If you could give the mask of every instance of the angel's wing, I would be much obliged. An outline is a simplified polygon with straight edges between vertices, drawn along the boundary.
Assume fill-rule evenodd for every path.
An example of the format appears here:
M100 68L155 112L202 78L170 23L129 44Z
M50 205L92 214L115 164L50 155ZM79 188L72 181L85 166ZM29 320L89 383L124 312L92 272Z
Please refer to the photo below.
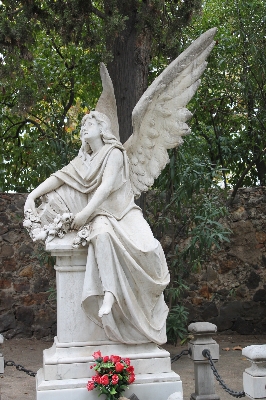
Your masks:
M102 83L103 90L95 108L95 110L104 114L110 119L111 123L112 132L117 138L120 142L119 131L119 127L117 113L117 108L112 81L109 75L108 71L106 67L103 63L100 63L100 72Z
M154 181L159 175L161 171L169 161L167 149L173 148L183 143L182 136L191 132L186 122L192 115L185 107L194 95L200 84L200 77L204 71L207 65L206 59L214 46L213 38L217 30L216 28L212 28L203 34L195 41L158 76L142 96L135 107L132 115L133 133L124 145L127 151L130 165L130 178L134 194L137 197L143 192L147 191Z

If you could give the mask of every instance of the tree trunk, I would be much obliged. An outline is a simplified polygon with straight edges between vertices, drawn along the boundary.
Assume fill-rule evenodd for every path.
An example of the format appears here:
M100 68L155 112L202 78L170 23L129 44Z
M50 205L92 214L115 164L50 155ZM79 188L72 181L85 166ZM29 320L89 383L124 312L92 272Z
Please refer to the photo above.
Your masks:
M264 160L262 159L261 159L256 162L256 167L258 175L259 183L260 181L260 186L265 186L266 184L266 165Z
M114 41L110 39L106 46L113 53L113 60L106 65L113 83L117 105L119 126L120 128L120 139L123 144L128 139L132 132L132 111L141 96L147 88L148 76L148 69L150 61L151 41L151 36L148 31L140 32L137 31L137 13L132 7L129 1L127 10L123 10L124 14L128 11L127 18L125 25L125 29L116 37Z

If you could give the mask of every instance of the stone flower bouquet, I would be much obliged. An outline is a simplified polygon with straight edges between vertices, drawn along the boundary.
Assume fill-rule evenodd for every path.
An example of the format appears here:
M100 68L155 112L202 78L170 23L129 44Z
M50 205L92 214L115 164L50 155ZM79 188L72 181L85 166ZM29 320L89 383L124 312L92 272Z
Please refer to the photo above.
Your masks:
M74 218L72 213L57 214L53 222L49 224L42 227L41 222L39 216L34 214L31 209L25 211L25 217L23 222L23 226L25 227L33 241L42 241L48 243L56 237L63 238L71 229L71 224ZM84 246L87 244L87 240L90 234L91 230L89 225L85 225L79 229L73 243L73 248L79 247L80 245Z
M134 367L130 365L130 360L127 358L122 358L119 356L114 355L108 356L102 356L101 352L97 351L92 355L97 363L90 367L96 371L96 374L88 381L87 388L90 391L96 388L99 390L100 394L105 394L107 400L115 400L120 398L122 393L127 389L129 384L133 383L135 380Z

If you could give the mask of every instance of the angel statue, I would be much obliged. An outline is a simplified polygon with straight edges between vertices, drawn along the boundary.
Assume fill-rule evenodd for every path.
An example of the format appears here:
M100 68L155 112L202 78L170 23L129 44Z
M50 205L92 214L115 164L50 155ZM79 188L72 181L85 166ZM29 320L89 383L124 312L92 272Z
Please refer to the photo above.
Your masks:
M200 83L200 78L207 65L206 59L212 49L216 27L203 34L156 78L137 103L132 113L133 132L130 138L122 145L119 139L119 130L113 86L106 67L102 63L100 69L103 91L95 109L83 117L80 131L81 147L77 156L66 166L53 174L29 194L25 204L25 225L34 239L50 240L56 235L63 237L67 230L77 230L77 235L72 246L88 245L87 262L81 304L86 315L95 323L101 326L110 340L130 344L153 342L159 344L166 343L166 331L165 326L168 309L164 301L163 292L169 281L169 274L164 254L160 243L155 239L149 226L143 217L141 209L134 203L134 198L149 189L169 160L167 150L182 144L182 136L191 132L186 122L192 115L185 107L195 93ZM42 204L37 208L34 202L41 197Z

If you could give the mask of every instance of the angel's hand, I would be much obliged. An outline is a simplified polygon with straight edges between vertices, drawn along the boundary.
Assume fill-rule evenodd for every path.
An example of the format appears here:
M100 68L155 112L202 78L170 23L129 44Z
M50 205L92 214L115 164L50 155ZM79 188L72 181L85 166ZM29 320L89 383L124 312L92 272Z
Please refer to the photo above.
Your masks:
M71 225L71 229L73 229L78 230L81 226L85 225L87 220L89 216L83 210L75 215L74 219Z
M35 214L33 215L37 215L36 207L35 205L35 201L33 197L32 197L30 193L29 196L28 196L24 206L24 212L30 209Z

